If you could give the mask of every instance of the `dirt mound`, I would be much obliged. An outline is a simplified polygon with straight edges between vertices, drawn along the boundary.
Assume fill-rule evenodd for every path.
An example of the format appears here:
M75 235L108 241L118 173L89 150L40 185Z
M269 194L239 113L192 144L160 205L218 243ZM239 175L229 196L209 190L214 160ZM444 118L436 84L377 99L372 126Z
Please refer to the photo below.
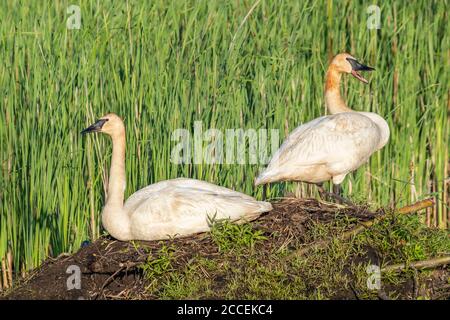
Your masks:
M225 259L212 238L207 232L190 237L161 241L150 241L122 242L114 240L108 237L100 239L81 248L73 255L63 254L56 258L48 258L39 269L35 271L26 279L22 280L5 298L10 299L145 299L158 298L147 293L141 265L157 256L161 249L168 246L174 249L174 258L172 267L181 269L193 259L199 257L216 260ZM329 203L325 203L312 199L285 199L278 202L273 203L274 209L252 223L253 228L261 231L268 240L257 245L257 250L269 254L275 250L297 248L305 243L304 236L312 225L318 223L327 223L333 221L337 215L350 217L356 222L372 219L383 211L371 212L365 207L345 207ZM78 270L80 271L80 289L74 279Z
M217 246L208 233L203 233L191 237L162 241L153 241L121 242L108 238L102 238L81 248L73 255L63 254L56 258L50 258L45 261L42 266L15 288L6 298L11 299L101 299L119 297L124 298L147 298L141 272L138 267L150 257L155 256L164 245L172 245L175 249L175 259L176 267L182 268L189 260L198 255L211 259L220 259L220 254ZM303 243L302 235L312 221L326 222L332 220L337 213L354 216L364 220L373 215L364 208L344 208L331 204L327 204L311 199L302 200L298 199L286 199L279 202L274 203L274 210L266 214L252 223L254 228L262 230L272 241L267 241L259 249L267 251L286 246L296 246ZM67 282L73 282L71 277L78 266L81 273L81 289L76 288L68 290ZM276 233L278 237L270 237Z

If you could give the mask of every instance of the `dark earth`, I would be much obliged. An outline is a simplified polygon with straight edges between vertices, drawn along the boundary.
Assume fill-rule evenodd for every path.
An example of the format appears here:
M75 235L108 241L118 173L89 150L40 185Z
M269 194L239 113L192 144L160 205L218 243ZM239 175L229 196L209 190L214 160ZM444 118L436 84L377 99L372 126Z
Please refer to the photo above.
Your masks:
M151 299L158 298L147 294L145 280L139 266L146 261L148 256L157 253L163 244L175 246L174 268L181 268L197 255L210 259L223 259L216 245L207 233L184 238L162 241L121 242L108 237L103 237L94 242L83 246L73 255L63 254L55 258L48 259L25 279L20 280L13 290L7 293L2 299ZM262 231L269 240L257 245L256 250L267 251L267 255L275 249L283 247L289 250L305 245L305 240L301 237L313 222L327 223L335 218L337 208L334 204L320 202L312 199L285 199L274 203L274 210L252 222L254 228ZM447 280L450 274L447 268L442 267L435 270L426 287L439 294L435 298L446 299L450 296ZM339 207L339 214L345 214L362 221L372 219L376 216L383 214L383 210L372 212L365 207L355 207L345 208ZM72 273L65 273L70 265L80 266L81 274L81 289L67 290L66 282ZM414 278L399 288L384 288L385 291L392 289L403 292L405 296L413 296L415 288ZM333 299L358 299L358 293L350 290L337 294ZM361 261L377 261L377 253L368 248L366 257L360 257ZM379 299L386 297L385 292L380 292ZM216 278L216 284L220 286L221 280Z

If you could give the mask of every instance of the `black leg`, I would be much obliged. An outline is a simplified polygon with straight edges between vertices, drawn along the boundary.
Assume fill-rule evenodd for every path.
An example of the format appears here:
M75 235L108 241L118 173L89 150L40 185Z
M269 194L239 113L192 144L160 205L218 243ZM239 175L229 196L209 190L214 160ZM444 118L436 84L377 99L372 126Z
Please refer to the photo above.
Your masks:
M323 183L319 183L315 184L317 185L320 198L323 200L326 200L326 193L328 193L324 190L323 185Z
M339 184L333 184L333 193L339 196L342 196L342 192L341 185Z
M264 201L266 200L267 192L267 185L265 184L263 185L262 196L262 200Z
M339 203L343 203L353 207L355 206L351 201L345 198L340 195L341 191L340 185L333 185L333 193L328 192L324 190L322 182L321 184L317 184L320 196L322 200L326 200L326 197L333 198Z
M355 207L355 206L351 201L347 199L342 196L342 192L341 185L339 184L333 184L333 196L337 201L338 199L338 203L350 205L349 206Z

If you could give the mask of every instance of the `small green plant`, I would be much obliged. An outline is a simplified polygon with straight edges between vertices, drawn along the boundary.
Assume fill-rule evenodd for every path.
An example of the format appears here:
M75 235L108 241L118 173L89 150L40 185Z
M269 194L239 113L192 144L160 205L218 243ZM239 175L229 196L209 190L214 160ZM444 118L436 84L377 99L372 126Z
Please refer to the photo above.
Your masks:
M165 273L172 269L173 254L175 250L173 246L169 246L163 245L159 251L157 257L152 256L154 255L149 254L145 263L140 266L140 268L143 272L145 279L152 279Z
M256 243L267 239L263 234L261 230L254 230L250 224L236 224L232 223L228 220L224 220L222 221L214 221L212 225L211 232L212 238L217 245L221 252L227 251L234 250L242 248L253 248Z

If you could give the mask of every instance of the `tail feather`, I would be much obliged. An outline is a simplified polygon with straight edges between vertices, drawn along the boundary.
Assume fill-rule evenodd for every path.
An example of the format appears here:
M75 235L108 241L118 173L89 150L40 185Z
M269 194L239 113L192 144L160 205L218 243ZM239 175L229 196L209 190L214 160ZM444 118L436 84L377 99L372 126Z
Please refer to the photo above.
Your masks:
M246 223L254 220L258 218L264 213L273 210L272 204L269 202L261 201L257 201L258 207L254 212L247 214L245 216L239 217L237 220L233 221L239 224L242 223Z
M258 176L255 180L254 185L256 186L266 184L270 182L270 176L266 174L264 172Z
M259 207L259 212L263 213L266 212L273 210L272 204L269 202L262 201L258 201Z

